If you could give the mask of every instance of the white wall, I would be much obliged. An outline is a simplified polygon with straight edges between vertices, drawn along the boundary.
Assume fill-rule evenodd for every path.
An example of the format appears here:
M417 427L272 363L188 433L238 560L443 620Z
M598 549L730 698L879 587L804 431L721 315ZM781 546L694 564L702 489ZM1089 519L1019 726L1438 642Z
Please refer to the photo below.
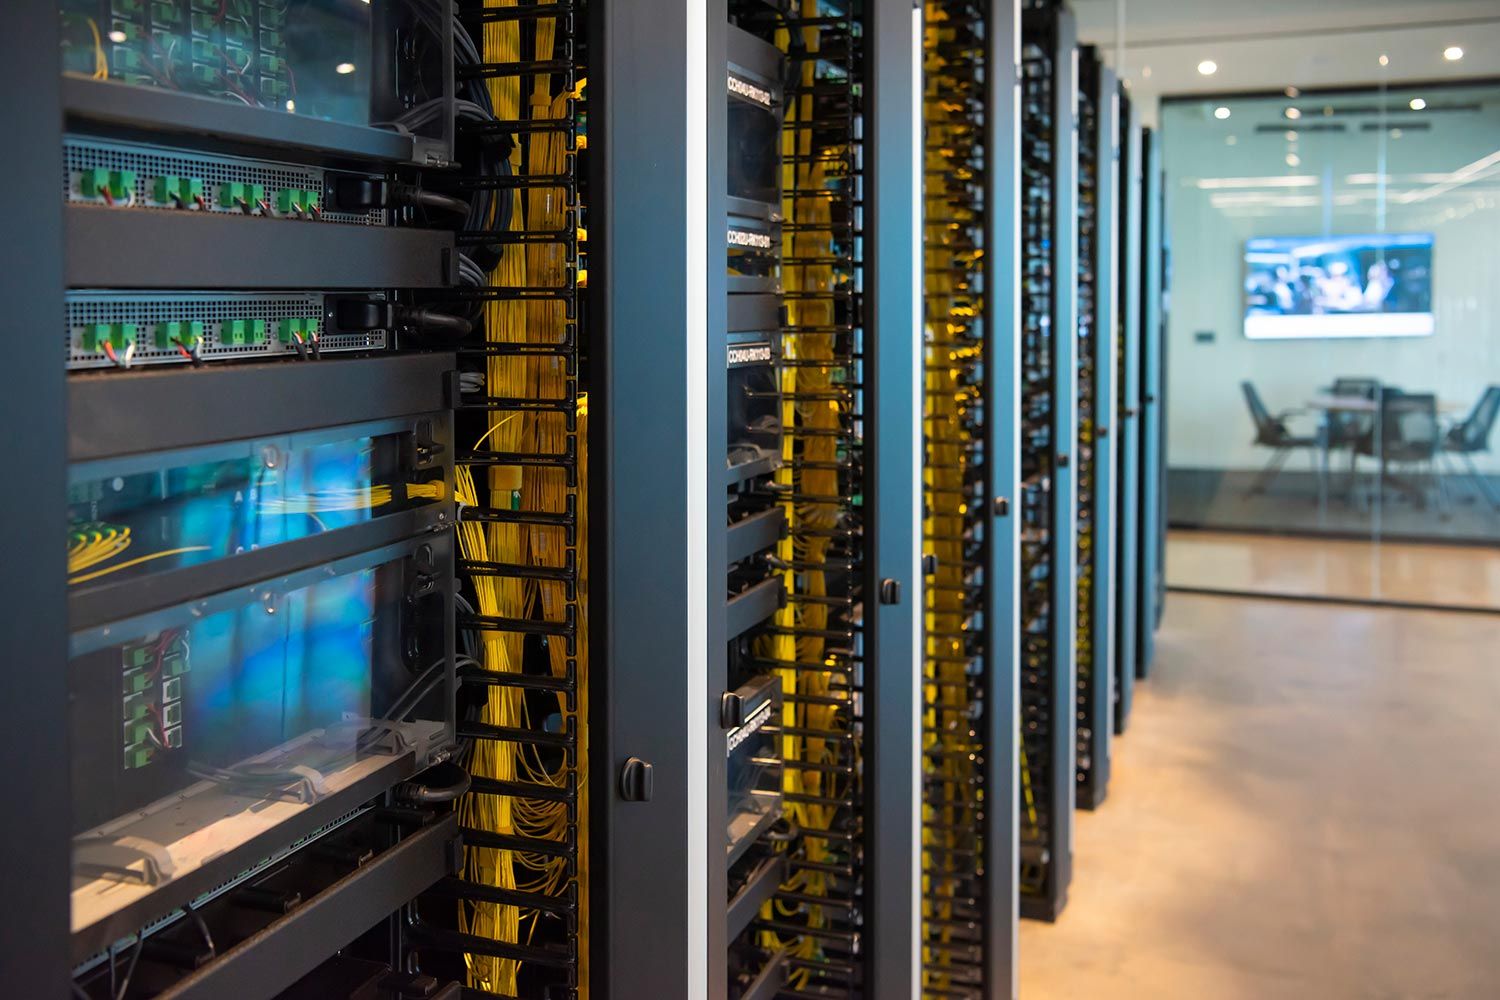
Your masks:
M1434 391L1442 401L1471 406L1485 386L1500 379L1500 87L1391 92L1389 124L1409 126L1397 134L1361 128L1382 119L1358 111L1378 103L1378 94L1270 101L1265 99L1164 105L1161 114L1172 261L1168 347L1170 467L1258 469L1268 454L1252 446L1253 428L1238 384L1252 380L1272 411L1298 408L1337 376L1373 376L1410 391ZM1250 341L1243 336L1243 242L1257 236L1379 232L1434 232L1435 335L1426 338L1292 341ZM1303 112L1299 124L1341 123L1341 133L1285 135L1285 108L1294 103ZM1386 176L1385 224L1379 221L1378 177ZM1419 95L1429 103L1426 111L1412 112L1406 102ZM1220 103L1232 111L1227 121L1212 117ZM1212 343L1196 342L1200 330L1213 333ZM1441 110L1452 105L1476 105L1478 110ZM1292 425L1312 431L1312 416ZM1486 466L1500 472L1500 457Z

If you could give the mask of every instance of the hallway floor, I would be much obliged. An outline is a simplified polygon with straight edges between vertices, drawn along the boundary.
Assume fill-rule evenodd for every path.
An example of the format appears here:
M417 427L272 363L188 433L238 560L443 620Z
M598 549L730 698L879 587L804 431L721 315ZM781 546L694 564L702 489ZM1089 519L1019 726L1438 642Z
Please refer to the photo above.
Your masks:
M1500 998L1500 616L1337 606L1172 593L1151 680L1138 687L1130 729L1115 745L1109 797L1098 812L1079 814L1070 902L1056 925L1021 924L1021 1000L1280 1000Z

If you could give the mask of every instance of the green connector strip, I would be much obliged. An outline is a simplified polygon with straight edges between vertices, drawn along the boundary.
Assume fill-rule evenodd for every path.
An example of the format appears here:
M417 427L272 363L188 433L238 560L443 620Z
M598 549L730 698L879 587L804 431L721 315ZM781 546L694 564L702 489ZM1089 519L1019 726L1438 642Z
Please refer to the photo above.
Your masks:
M228 346L255 345L264 342L266 338L267 324L264 319L236 319L223 322L220 328L220 338L222 343Z
M200 179L166 175L156 178L153 184L153 200L160 204L175 204L184 205L194 202L204 194L204 182Z
M218 204L225 208L237 208L247 201L248 194L246 185L238 182L220 184L218 191Z
M151 749L142 743L124 748L124 768L133 769L144 767L150 763L152 755Z
M154 341L157 348L170 349L179 344L191 350L203 339L204 325L201 321L171 321L156 324Z
M150 678L144 670L136 670L124 675L124 694L138 694L144 691L150 684Z
M137 341L137 325L132 323L116 323L114 324L91 324L84 327L81 342L83 349L91 353L102 353L107 344L117 350L122 350Z

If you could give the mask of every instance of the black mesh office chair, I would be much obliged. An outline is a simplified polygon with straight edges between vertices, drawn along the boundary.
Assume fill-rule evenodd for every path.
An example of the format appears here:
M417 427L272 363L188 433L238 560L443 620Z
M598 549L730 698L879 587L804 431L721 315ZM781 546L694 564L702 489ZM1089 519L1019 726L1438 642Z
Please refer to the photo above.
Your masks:
M1486 476L1480 473L1474 462L1473 455L1489 453L1491 435L1500 411L1500 385L1491 385L1484 392L1468 416L1461 422L1449 429L1442 442L1442 455L1450 459L1461 459L1465 467L1461 472L1496 510L1500 510L1500 495Z
M1371 431L1375 414L1343 411L1336 411L1329 414L1329 448L1334 449L1353 446ZM1356 397L1373 401L1377 398L1381 383L1377 379L1366 377L1340 377L1335 380L1329 390L1330 395L1341 398Z
M1380 394L1378 422L1373 425L1370 433L1355 444L1355 453L1378 459L1380 463L1379 488L1383 494L1387 485L1394 485L1409 494L1425 501L1420 487L1413 481L1399 479L1392 475L1393 467L1412 466L1419 472L1425 471L1430 483L1436 488L1439 509L1446 518L1449 510L1446 482L1438 473L1437 462L1444 441L1438 419L1436 395L1430 393L1408 393L1387 386Z
M1251 486L1247 495L1255 495L1265 492L1283 470L1285 463L1295 450L1301 448L1308 448L1315 472L1318 468L1317 438L1312 436L1296 436L1288 428L1284 422L1291 416L1301 411L1293 410L1274 415L1267 408L1252 383L1245 381L1240 384L1256 430L1254 445L1274 449L1271 458Z

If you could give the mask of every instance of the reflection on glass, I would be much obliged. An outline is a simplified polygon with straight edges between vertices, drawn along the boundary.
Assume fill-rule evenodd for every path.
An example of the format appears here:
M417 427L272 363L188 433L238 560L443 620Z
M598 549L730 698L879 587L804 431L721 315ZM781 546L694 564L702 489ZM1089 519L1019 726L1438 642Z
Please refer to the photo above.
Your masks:
M336 0L60 0L63 70L74 75L214 98L233 103L355 124L370 124L371 4Z
M1173 99L1162 104L1162 131L1171 286L1167 349L1170 542L1167 577L1175 585L1379 600L1500 605L1493 569L1459 570L1482 551L1432 548L1432 543L1500 543L1500 459L1493 451L1494 426L1500 413L1500 344L1496 328L1500 240L1500 86L1485 84L1405 87L1208 101Z
M103 471L76 470L69 497L69 582L75 585L111 577L119 579L210 561L356 524L444 496L443 483L403 484L399 475L401 439L394 434L318 442L293 438L274 442L244 443L196 452L164 467L119 472L102 463Z

